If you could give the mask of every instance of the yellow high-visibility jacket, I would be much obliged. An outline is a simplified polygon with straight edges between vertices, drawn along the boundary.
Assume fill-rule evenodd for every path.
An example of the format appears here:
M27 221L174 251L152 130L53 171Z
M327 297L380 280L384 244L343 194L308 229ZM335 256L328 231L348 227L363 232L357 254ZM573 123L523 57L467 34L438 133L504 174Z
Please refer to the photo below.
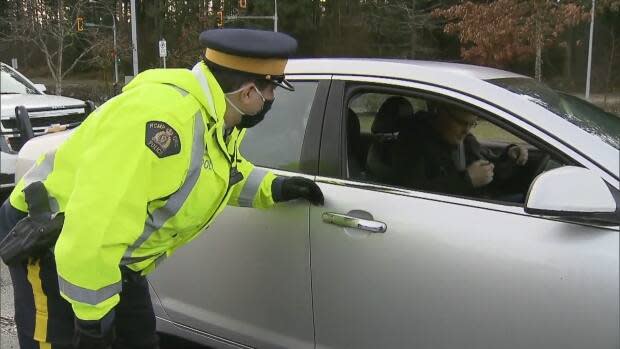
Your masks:
M71 303L77 317L84 320L99 320L119 302L121 281L120 265L146 274L179 247L195 238L229 204L248 207L267 208L274 204L271 188L276 177L273 173L256 168L241 156L238 149L245 132L235 129L225 139L223 118L226 107L224 93L204 63L198 63L193 70L177 69L157 69L142 72L124 88L123 93L107 102L90 115L58 149L42 156L37 163L19 182L10 197L11 205L27 212L23 188L34 181L42 181L48 191L50 205L55 212L65 212L64 226L54 249L61 295Z

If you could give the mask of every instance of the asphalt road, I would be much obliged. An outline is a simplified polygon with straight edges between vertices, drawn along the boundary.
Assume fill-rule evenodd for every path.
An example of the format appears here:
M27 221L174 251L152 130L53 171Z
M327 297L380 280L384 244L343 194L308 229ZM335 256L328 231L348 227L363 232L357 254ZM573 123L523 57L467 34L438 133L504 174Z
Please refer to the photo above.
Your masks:
M13 291L8 268L0 261L0 343L0 348L7 349L20 348L17 342L16 329L13 319Z
M10 276L8 269L1 261L0 263L0 344L0 348L5 349L19 349L15 324L13 318L14 314L13 307L13 291L11 283ZM161 349L175 349L179 348L190 349L208 349L208 347L203 346L174 337L160 335L161 345Z

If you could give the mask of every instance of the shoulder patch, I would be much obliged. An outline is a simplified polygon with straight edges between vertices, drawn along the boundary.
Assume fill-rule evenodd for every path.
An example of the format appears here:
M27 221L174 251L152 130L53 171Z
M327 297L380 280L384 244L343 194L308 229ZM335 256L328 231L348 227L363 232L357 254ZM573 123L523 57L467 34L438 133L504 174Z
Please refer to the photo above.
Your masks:
M160 158L162 158L180 153L181 147L180 139L178 133L170 126L166 123L161 121L149 121L146 125L146 129L145 144L154 154Z

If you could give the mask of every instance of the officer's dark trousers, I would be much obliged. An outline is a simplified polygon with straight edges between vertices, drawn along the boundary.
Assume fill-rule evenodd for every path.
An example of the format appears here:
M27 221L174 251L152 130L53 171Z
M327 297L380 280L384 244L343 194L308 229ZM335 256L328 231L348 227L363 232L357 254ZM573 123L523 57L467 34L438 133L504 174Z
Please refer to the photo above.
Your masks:
M70 348L74 331L74 315L69 303L60 296L58 285L56 268L53 254L51 252L37 260L31 260L27 263L9 266L14 292L15 320L17 325L19 342L22 349L47 348ZM155 329L155 321L146 278L126 268L121 268L123 280L120 302L115 308L115 325L116 340L112 348L158 348L158 339ZM12 207L7 200L0 208L0 239L4 238L13 226L27 214Z

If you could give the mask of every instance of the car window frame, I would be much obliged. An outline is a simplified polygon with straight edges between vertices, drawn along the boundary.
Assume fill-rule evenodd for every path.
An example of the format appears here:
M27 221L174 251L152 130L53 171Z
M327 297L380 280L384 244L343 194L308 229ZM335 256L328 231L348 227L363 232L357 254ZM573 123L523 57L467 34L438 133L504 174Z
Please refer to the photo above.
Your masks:
M528 142L542 150L558 156L569 164L585 167L592 170L613 186L618 187L618 182L595 163L582 156L555 138L551 137L534 125L527 122L522 118L511 114L492 103L458 91L418 82L397 79L355 75L334 75L323 126L323 139L321 145L321 162L319 166L319 179L328 182L367 188L403 195L479 207L483 207L515 213L530 215L524 212L524 205L519 205L491 200L440 193L434 193L383 184L370 183L345 178L346 162L347 157L344 113L348 99L346 88L346 84L351 83L385 86L384 92L390 89L397 91L410 91L404 95L417 91L414 95L421 94L427 94L432 98L444 99L461 106L467 106L478 113L483 112L485 118ZM335 137L339 140L334 143Z

